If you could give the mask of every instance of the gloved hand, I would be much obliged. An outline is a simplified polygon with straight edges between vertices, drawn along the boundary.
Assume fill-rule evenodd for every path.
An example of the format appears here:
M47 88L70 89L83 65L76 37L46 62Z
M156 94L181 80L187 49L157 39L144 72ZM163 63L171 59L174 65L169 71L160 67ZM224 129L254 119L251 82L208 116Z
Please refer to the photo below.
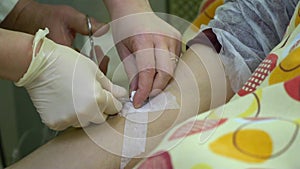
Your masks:
M112 84L110 80L99 70L97 65L89 59L79 53L68 47L57 44L45 37L48 33L48 28L45 31L41 30L38 31L34 39L33 46L33 55L31 63L27 71L21 79L15 84L18 86L24 86L27 90L43 122L52 129L57 130L62 130L70 126L78 127L80 126L84 127L92 123L100 124L106 120L107 115L119 113L123 105L116 98L124 97L127 95L127 91L123 88ZM40 49L38 50L40 44Z

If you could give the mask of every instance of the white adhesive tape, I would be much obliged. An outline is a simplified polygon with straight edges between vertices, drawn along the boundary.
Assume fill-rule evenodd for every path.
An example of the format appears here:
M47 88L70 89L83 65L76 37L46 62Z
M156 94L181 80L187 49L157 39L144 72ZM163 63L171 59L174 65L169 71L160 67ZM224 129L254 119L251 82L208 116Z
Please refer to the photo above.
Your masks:
M132 158L140 154L145 151L146 143L147 128L148 116L148 112L142 112L144 113L139 113L129 114L126 118L124 130L123 146L122 151L121 165L121 169L122 169L128 164L131 159Z
M133 113L152 112L170 109L178 109L179 107L178 103L177 105L176 97L169 92L165 92L161 93L155 97L149 100L149 102L147 103L142 107L138 109L135 109L131 102L126 102L124 105L122 110L121 111L121 115L125 117L129 114Z
M139 155L145 151L146 143L147 130L148 118L148 112L153 112L165 110L175 109L179 109L179 105L177 104L176 97L169 92L165 92L160 94L154 98L152 98L149 102L139 109L135 109L132 104L132 102L126 102L120 114L126 118L124 130L124 135L122 153L121 164L120 169L124 169L126 165L130 162L131 158Z

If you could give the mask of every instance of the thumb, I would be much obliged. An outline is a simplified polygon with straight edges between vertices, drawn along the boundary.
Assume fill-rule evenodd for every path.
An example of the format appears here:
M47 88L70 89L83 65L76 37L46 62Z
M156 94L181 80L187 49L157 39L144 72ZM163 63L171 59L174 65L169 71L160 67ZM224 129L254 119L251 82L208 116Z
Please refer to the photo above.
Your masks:
M123 106L121 102L114 97L112 93L104 89L103 90L101 94L103 98L97 100L100 111L102 108L102 113L106 114L107 115L112 115L116 114L121 111L121 110ZM104 98L106 99L103 99Z
M120 98L124 98L128 96L128 91L124 88L120 86L114 84L100 71L98 71L97 76L97 81L101 84L102 88L111 93L112 93L113 96L119 99Z

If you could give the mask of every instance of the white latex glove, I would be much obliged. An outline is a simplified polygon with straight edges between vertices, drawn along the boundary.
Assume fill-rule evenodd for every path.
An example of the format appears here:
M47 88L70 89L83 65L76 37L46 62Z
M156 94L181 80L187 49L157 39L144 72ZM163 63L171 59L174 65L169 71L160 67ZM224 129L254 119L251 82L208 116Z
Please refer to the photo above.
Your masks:
M97 65L90 60L79 53L68 47L57 44L44 37L49 33L48 29L44 30L39 30L36 35L33 44L33 53L35 53L38 44L41 42L41 47L36 56L33 55L31 63L26 73L16 84L18 86L24 86L27 90L43 122L52 129L57 130L62 130L71 126L77 127L81 126L83 127L93 123L99 124L105 122L107 115L118 113L122 109L122 104L116 98L124 97L128 93L125 89L112 84L110 80L99 70Z
M144 13L140 13L128 15L115 20L112 23L113 36L116 43L117 49L123 63L128 76L130 80L130 91L137 91L133 101L134 106L137 108L141 107L146 99L154 96L161 92L172 78L175 70L181 47L181 36L180 32L154 14L153 12L146 12Z

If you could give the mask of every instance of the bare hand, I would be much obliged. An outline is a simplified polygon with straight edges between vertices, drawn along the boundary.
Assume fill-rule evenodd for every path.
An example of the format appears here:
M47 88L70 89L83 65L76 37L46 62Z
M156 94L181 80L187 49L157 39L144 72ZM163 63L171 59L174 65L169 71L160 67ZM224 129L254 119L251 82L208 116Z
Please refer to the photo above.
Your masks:
M112 26L114 39L117 45L117 49L121 59L122 59L125 69L130 80L130 91L136 90L137 91L134 98L133 103L136 108L142 107L143 103L148 97L152 97L160 93L167 85L172 78L180 52L181 42L180 44L181 34L174 28L155 15L154 13L149 12L147 13L140 13L120 18L112 22Z
M4 20L1 24L1 27L12 30L33 34L39 29L47 27L50 31L48 38L52 39L57 43L64 45L71 46L75 38L76 33L79 33L83 35L88 35L89 33L87 26L86 16L73 8L68 6L62 5L51 5L43 4L36 2L32 0L20 0L16 5L16 6ZM94 32L105 24L97 22L94 18L90 18L92 25L92 31Z

